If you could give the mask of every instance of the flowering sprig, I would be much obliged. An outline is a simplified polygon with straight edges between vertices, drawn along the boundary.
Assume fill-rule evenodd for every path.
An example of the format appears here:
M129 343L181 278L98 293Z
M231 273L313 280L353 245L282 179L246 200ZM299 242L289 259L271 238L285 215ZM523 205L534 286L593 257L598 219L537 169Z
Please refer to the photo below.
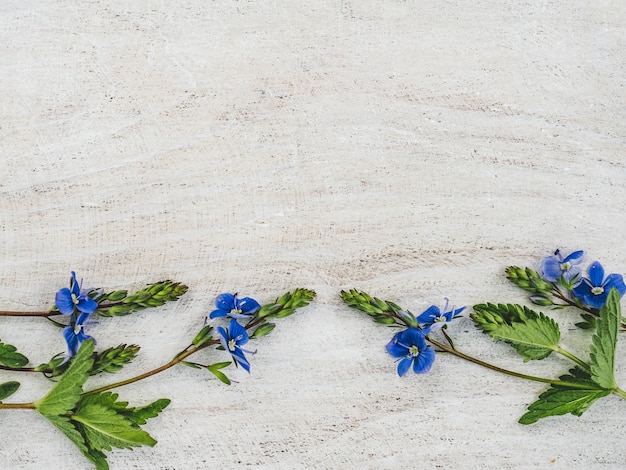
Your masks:
M123 344L99 353L94 350L95 341L83 331L94 307L88 300L126 298L126 294L93 294L94 290L82 289L73 272L70 287L56 296L61 299L58 312L71 318L70 323L63 330L69 350L67 355L57 355L49 362L33 368L25 367L29 361L11 345L0 342L0 368L16 371L32 371L41 372L50 377L60 377L47 394L38 400L28 403L2 403L20 387L18 382L10 381L0 384L0 409L29 409L37 411L66 435L99 470L109 469L104 451L110 451L113 447L129 449L141 445L155 446L156 440L140 427L149 419L155 417L170 403L170 399L163 398L141 407L129 407L128 402L119 400L119 395L111 390L145 379L180 364L196 368L204 368L226 384L232 383L222 370L234 363L250 373L250 364L244 353L251 353L242 348L248 341L269 334L276 325L269 320L286 317L307 304L316 296L312 290L297 289L256 310L241 320L243 324L232 318L228 327L217 326L217 337L212 336L213 327L204 321L200 330L189 345L168 362L154 369L124 380L85 391L85 386L90 376L103 372L115 373L134 359L139 351L139 346ZM209 348L226 350L232 360L208 364L190 361L189 357ZM151 305L171 299L168 294L159 298L158 293L163 292L161 287L154 292L144 292L131 301ZM170 283L173 293L178 284ZM174 295L182 295L179 289Z
M585 251L579 250L564 257L558 249L552 255L546 256L541 262L541 274L531 268L521 268L517 266L509 266L506 270L507 278L514 284L531 293L529 300L537 305L545 307L561 308L569 306L575 307L582 311L581 316L583 321L576 324L580 329L595 329L595 322L599 318L600 310L607 300L609 292L612 288L616 288L621 298L626 292L626 285L621 274L610 274L605 277L603 266L597 261L593 262L587 269L588 276L583 276L581 265ZM626 319L622 318L620 322L620 330L626 330Z
M556 322L544 314L515 304L481 304L473 306L474 312L470 316L477 327L497 341L508 342L525 361L545 359L553 353L558 353L574 362L574 367L556 380L524 374L502 368L461 352L455 348L449 336L445 334L448 345L433 338L431 326L419 325L421 321L437 313L435 308L431 307L417 317L392 302L380 300L358 290L342 291L340 296L349 306L368 314L377 322L392 326L407 327L402 331L395 334L386 348L388 353L398 359L398 375L403 376L412 367L415 373L427 373L431 368L437 352L445 352L470 362L507 375L548 384L550 388L539 396L538 400L529 406L528 411L518 421L523 424L531 424L542 418L570 413L579 416L599 398L612 394L626 399L626 392L617 386L614 377L616 341L621 315L618 289L612 288L599 314L596 332L592 339L587 363L559 345L560 332ZM452 320L457 310L453 310L438 316Z

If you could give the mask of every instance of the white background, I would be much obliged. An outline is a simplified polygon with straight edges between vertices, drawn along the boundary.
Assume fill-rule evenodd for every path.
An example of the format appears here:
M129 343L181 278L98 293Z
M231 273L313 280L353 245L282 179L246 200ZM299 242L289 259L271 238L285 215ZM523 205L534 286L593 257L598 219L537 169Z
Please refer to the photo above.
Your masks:
M239 292L265 303L298 286L314 289L319 296L309 307L282 321L271 335L253 343L252 374L234 369L229 375L240 383L227 387L205 372L179 367L117 391L134 406L169 396L172 405L145 427L159 442L156 447L109 453L112 469L477 468L625 468L626 403L614 396L598 401L581 419L568 415L524 427L516 422L546 386L503 376L441 354L429 375L398 377L384 346L395 332L342 305L338 292L354 287L395 302L416 313L447 298L458 306L485 302L524 302L525 294L507 283L502 271L510 264L534 267L555 248L587 250L587 261L599 259L609 272L625 273L626 7L621 1L262 1L17 1L0 3L0 300L4 310L47 310L73 270L91 287L136 289L165 278L187 283L190 292L177 304L124 318L104 319L91 330L101 350L124 342L142 345L140 357L122 373L89 381L89 387L132 376L164 363L191 341L220 292ZM33 411L2 411L1 469L90 468L86 459L58 431ZM506 345L493 343L466 316L450 329L459 349L516 370L556 378L571 366L562 357L525 365ZM60 331L41 319L0 318L0 339L17 346L36 365L65 349ZM553 314L561 325L564 346L584 356L590 337L572 329L578 313L565 310ZM51 385L42 376L20 376L22 387L8 402L37 400ZM618 382L626 386L623 340L619 351ZM226 360L218 351L197 360ZM3 371L2 381L16 377Z

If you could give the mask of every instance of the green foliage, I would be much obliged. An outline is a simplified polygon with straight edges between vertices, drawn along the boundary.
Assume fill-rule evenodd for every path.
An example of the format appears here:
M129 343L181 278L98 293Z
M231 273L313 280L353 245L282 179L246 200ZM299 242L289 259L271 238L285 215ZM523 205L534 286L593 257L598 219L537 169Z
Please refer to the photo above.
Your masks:
M505 269L507 279L509 279L512 283L533 294L539 295L548 296L553 289L554 286L550 283L542 279L540 275L535 271L529 268L522 268L515 266L510 266Z
M582 313L580 317L584 320L575 324L575 325L581 329L586 329L593 330L596 328L597 324L597 319L594 315L587 313Z
M0 341L0 364L7 367L14 368L23 367L27 365L29 361L27 357L22 354L17 352L17 348L9 344L5 344Z
M257 327L254 332L250 335L250 338L258 338L262 336L264 336L268 334L274 329L276 325L272 323L264 323Z
M615 360L615 351L621 317L620 300L619 292L614 288L609 293L606 304L600 311L600 317L597 321L597 326L595 334L593 335L590 353L590 365L591 377L596 383L605 388L610 389L616 387L614 376Z
M542 418L553 416L562 415L570 413L576 416L580 416L598 399L610 394L611 390L603 388L593 381L588 373L577 367L569 371L570 375L561 376L560 379L565 384L554 384L546 391L542 393L537 401L531 404L528 408L529 411L522 416L519 421L522 424L531 424Z
M74 407L78 401L82 392L82 386L87 379L93 364L93 354L94 344L93 340L86 340L81 346L70 366L53 388L42 398L34 403L37 410L45 416L55 415L62 415L66 413Z
M283 318L293 314L296 310L309 304L316 295L314 291L308 289L298 288L291 292L287 292L273 303L264 305L256 312L255 317L262 318Z
M152 446L157 443L149 434L139 427L148 419L156 416L171 402L167 399L161 399L143 407L129 408L127 402L119 401L116 393L106 392L98 394L83 394L82 387L94 365L93 340L88 340L83 343L66 372L48 394L34 404L36 409L54 425L63 432L98 469L109 469L104 451L110 451L113 447L129 449L133 447L144 445ZM120 357L114 351L121 352L134 349L122 345L117 348L105 351L104 356L110 358Z
M90 372L90 375L95 375L102 372L114 373L122 369L124 365L130 363L137 355L140 349L139 345L130 345L122 344L114 348L109 348L104 351L99 353L95 353L93 366Z
M130 296L127 296L127 291L117 291L104 295L98 299L99 306L96 311L99 315L107 317L116 316L124 316L139 310L161 306L170 301L176 301L187 292L188 287L180 283L167 280L149 285L144 289Z
M0 402L6 398L10 396L16 392L20 386L20 383L15 381L9 381L4 383L0 384Z
M210 365L207 366L207 370L214 374L218 379L227 385L231 385L231 382L226 375L219 370L231 365L230 361L227 362L221 362Z
M212 341L213 339L212 335L210 335L211 331L212 331L213 327L209 325L205 325L196 336L193 340L192 343L194 346L199 347L208 342Z
M414 316L408 312L403 312L399 306L392 302L386 301L373 297L366 293L352 289L349 291L341 291L341 299L350 307L366 313L376 322L389 325L398 323L400 316L405 324L409 326L418 326Z
M510 344L518 353L524 357L524 361L543 359L559 348L558 344L560 337L558 325L549 317L522 306L511 304L479 304L474 307L474 313L470 315L477 327L485 332L495 340L501 340Z

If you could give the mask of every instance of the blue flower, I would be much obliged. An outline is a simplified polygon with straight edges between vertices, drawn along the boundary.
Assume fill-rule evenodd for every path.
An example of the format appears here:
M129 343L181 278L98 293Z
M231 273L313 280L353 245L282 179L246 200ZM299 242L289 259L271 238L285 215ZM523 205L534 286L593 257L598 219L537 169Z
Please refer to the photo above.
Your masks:
M235 319L232 318L228 329L224 329L223 327L217 327L217 333L221 336L220 341L221 345L232 355L237 365L241 365L244 370L250 373L250 365L243 352L253 354L253 352L242 349L241 346L246 344L249 339L248 333L244 327L238 323Z
M466 307L462 307L458 309L454 309L454 306L450 311L446 311L448 308L448 301L446 298L446 304L442 310L437 306L433 305L417 317L417 321L427 328L423 329L424 335L430 334L430 332L441 328L458 316L464 311Z
M557 282L562 276L566 281L570 281L576 276L580 274L581 269L579 265L582 261L584 251L580 250L572 253L565 258L564 259L559 250L557 249L554 254L543 259L541 266L542 268L542 277L549 282Z
M88 295L91 289L82 289L82 280L81 284L77 283L75 272L71 271L70 288L62 288L56 293L55 302L57 309L64 315L70 315L75 312L75 308L81 312L91 314L98 308L98 303Z
M68 348L68 357L73 357L77 352L81 344L86 340L93 339L93 337L86 335L83 328L95 322L86 322L91 314L87 312L83 312L78 317L74 323L64 328L63 335L66 341Z
M386 347L388 353L392 356L399 359L397 370L398 376L403 376L413 364L413 371L419 374L429 372L435 359L435 351L426 344L425 335L422 330L415 328L409 328L401 332L396 333Z
M237 298L237 294L224 293L218 296L215 301L217 309L211 312L209 316L210 319L227 316L233 318L248 318L254 314L260 307L260 304L254 299L247 297L241 299Z
M583 278L581 283L573 289L574 295L592 308L600 309L606 302L609 292L612 288L616 288L622 297L626 291L626 287L621 274L610 274L604 279L604 270L601 264L596 261L590 265L588 272L589 278Z

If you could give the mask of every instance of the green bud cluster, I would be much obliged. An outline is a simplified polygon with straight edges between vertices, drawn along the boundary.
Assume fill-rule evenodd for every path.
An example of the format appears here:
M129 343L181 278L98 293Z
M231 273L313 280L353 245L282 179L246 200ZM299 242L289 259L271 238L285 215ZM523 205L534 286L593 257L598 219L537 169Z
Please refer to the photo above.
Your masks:
M545 296L550 294L554 288L553 284L546 281L535 271L529 268L522 268L515 266L509 266L506 270L506 277L512 282L523 289L534 294Z
M264 305L256 312L255 316L259 318L283 318L293 314L296 310L309 304L315 297L315 292L308 289L298 288L291 292L286 293L275 301L274 303ZM265 334L270 332L268 330Z
M122 369L124 365L130 363L137 355L140 349L139 345L130 345L122 344L114 348L109 348L100 353L94 353L94 363L88 375L95 375L102 372L114 373Z
M366 313L373 318L376 322L389 325L397 323L396 317L402 309L395 303L388 301L384 301L376 297L372 297L367 293L358 291L354 288L349 291L341 291L340 295L343 301L351 307Z
M99 305L97 312L99 315L107 317L118 316L124 316L136 311L148 308L159 307L170 301L176 301L180 297L187 292L188 287L183 284L167 280L150 285L144 289L130 296L127 296L127 291L121 290L105 294L98 299Z
M496 304L488 303L486 304L479 304L473 306L474 313L470 314L470 318L474 321L476 327L485 332L496 330L503 325L511 325L514 323L524 323L531 317L537 315L531 310L518 304Z

